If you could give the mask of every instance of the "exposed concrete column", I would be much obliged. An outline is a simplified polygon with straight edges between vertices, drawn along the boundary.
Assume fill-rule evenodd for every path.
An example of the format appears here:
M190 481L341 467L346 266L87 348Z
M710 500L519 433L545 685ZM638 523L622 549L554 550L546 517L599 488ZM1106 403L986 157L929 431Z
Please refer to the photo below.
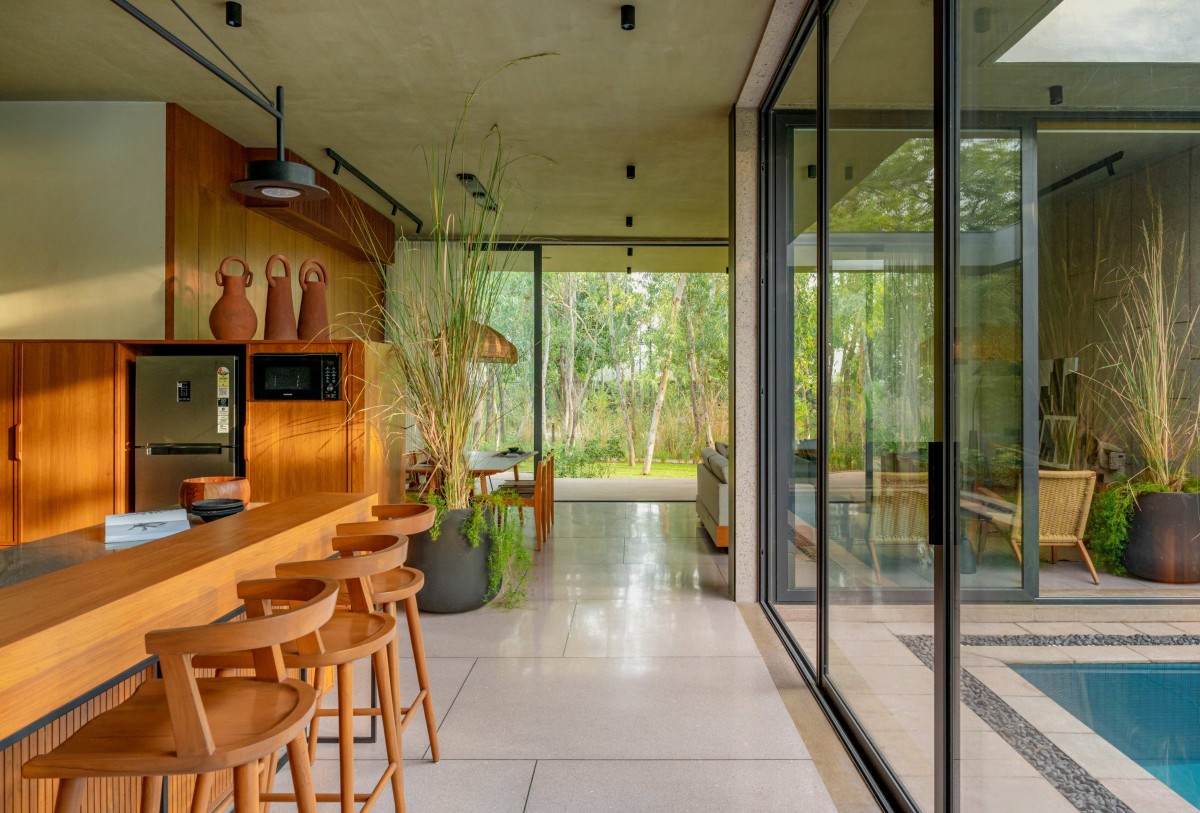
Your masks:
M759 230L758 109L734 107L730 116L730 230L730 299L729 318L730 388L729 466L730 522L728 565L730 597L739 602L750 602L758 599L760 470L759 435L759 301L760 285Z

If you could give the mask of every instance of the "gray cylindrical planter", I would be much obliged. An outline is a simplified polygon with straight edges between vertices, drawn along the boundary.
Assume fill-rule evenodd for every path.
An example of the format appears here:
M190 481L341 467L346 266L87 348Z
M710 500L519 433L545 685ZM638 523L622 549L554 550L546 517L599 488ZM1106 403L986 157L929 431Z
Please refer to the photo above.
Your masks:
M488 561L491 549L491 540L486 531L481 533L479 545L473 548L462 535L461 527L471 513L471 509L445 510L438 539L433 541L427 531L410 536L406 565L421 570L425 577L424 587L417 595L417 606L422 611L436 613L457 613L478 609L495 597L496 593L488 594Z
M1138 496L1129 529L1129 537L1124 559L1125 566L1132 575L1159 582L1180 584L1200 582L1200 494L1165 493L1145 493Z

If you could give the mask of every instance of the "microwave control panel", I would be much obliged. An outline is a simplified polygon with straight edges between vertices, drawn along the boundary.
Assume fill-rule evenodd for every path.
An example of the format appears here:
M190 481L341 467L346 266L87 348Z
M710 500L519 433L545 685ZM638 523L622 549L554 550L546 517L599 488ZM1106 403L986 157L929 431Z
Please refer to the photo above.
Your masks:
M322 400L338 400L340 396L340 359L337 355L333 357L325 359L322 368Z

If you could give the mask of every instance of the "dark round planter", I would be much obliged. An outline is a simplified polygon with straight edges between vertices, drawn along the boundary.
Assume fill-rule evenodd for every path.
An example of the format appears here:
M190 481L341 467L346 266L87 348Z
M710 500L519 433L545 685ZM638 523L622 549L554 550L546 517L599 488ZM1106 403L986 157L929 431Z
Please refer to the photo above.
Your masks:
M425 577L424 587L417 595L417 605L421 611L435 613L458 613L479 609L495 597L495 592L488 594L488 561L491 549L491 539L483 532L478 547L471 547L461 533L461 526L470 514L470 508L445 511L437 541L431 539L428 531L411 535L406 564L422 571Z
M1126 568L1134 576L1159 582L1179 584L1200 582L1200 494L1172 493L1146 493L1138 496L1129 529L1129 537L1124 560Z

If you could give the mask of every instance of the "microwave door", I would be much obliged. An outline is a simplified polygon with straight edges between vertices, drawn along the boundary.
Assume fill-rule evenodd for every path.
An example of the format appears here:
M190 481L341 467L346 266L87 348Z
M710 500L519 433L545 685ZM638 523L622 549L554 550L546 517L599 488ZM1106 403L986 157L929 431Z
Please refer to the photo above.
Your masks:
M135 372L135 445L143 448L152 444L180 444L195 443L231 446L236 444L237 360L234 356L170 357L138 357Z

